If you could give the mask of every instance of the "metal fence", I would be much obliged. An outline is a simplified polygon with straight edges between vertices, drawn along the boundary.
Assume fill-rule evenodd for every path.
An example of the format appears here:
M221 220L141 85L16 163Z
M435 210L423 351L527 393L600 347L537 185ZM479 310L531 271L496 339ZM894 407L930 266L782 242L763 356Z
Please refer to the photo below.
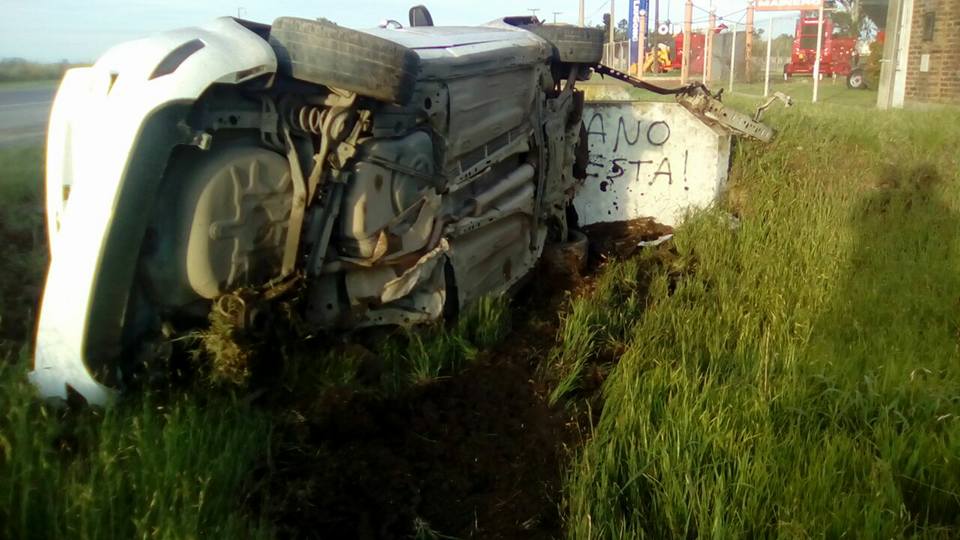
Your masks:
M729 16L709 15L691 21L690 43L684 47L683 32L674 24L665 35L652 31L646 39L644 59L651 54L657 58L660 49L670 58L665 62L654 61L643 73L632 73L645 78L681 79L683 55L688 55L687 82L703 81L712 89L724 88L729 92L759 96L773 94L791 83L793 91L812 81L818 29L815 18L802 21L800 12L756 12L752 27L748 29L745 9ZM850 67L858 62L856 41L850 37L850 30L824 24L821 49L825 53L820 65L820 80L800 93L816 95L820 87L835 86L838 92L845 85ZM629 41L605 43L603 63L621 71L630 70ZM835 56L844 45L852 55L846 60L833 64L827 61L828 48ZM643 59L633 59L634 69L645 64ZM801 34L797 40L798 27Z
M619 41L604 44L604 50L602 62L603 64L618 70L626 72L629 66L629 41Z

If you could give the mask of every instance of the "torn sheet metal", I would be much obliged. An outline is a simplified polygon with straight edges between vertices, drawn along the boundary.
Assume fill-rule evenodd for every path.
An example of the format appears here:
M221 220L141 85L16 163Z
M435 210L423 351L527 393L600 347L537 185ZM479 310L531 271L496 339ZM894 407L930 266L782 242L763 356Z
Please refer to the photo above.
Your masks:
M639 218L653 218L656 222L672 226L679 223L687 211L707 207L716 199L726 183L730 157L731 135L721 128L707 125L678 103L624 102L596 102L586 104L583 118L587 129L590 158L586 180L574 199L580 226L608 222L627 221Z

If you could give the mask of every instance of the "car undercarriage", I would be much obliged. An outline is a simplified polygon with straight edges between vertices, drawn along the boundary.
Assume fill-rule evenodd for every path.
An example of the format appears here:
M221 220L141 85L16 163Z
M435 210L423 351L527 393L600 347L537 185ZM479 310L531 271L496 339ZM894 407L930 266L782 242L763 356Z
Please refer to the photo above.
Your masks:
M529 275L548 246L569 243L576 217L570 204L585 176L589 159L583 122L584 96L576 84L597 72L632 82L629 77L599 65L604 37L600 30L541 23L532 17L509 17L478 27L436 27L420 12L410 28L385 27L361 33L323 20L280 18L270 26L227 18L116 47L93 66L68 72L54 104L48 146L47 206L52 260L42 303L32 378L43 395L64 397L69 386L93 403L102 403L134 377L144 358L169 353L171 340L205 324L212 311L224 314L240 329L262 326L277 298L298 295L302 320L315 329L340 331L372 326L407 326L453 316L485 296L507 293ZM674 91L687 108L704 119L762 139L773 136L767 127L727 110L700 84Z

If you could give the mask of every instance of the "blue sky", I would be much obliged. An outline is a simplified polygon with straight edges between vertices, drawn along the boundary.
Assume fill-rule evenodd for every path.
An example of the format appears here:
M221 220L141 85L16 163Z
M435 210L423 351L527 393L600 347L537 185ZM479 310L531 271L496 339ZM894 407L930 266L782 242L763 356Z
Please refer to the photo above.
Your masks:
M485 0L480 2L444 0L351 0L341 1L319 0L72 0L0 0L0 57L18 57L42 61L92 61L113 44L169 29L198 24L218 16L240 14L245 18L268 23L279 16L325 17L345 26L360 28L375 26L381 19L392 18L405 23L409 6L421 2L429 7L438 25L460 25L479 24L505 15L526 14L528 8L539 8L538 16L552 21L554 11L559 11L558 21L576 23L578 14L578 0L540 1ZM675 23L683 19L683 0L661 0L661 18L669 16ZM602 22L602 14L610 8L605 0L586 0L586 16L596 24ZM744 9L747 0L713 0L719 15ZM626 18L630 0L616 0L616 19ZM695 4L706 9L711 0L696 0ZM694 19L703 19L703 13L695 10ZM796 14L779 14L790 18Z

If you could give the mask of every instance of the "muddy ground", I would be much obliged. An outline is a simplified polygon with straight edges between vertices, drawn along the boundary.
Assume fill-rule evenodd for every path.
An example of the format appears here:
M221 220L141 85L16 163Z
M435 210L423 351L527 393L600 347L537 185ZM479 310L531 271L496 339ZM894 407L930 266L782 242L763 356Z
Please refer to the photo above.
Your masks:
M543 370L556 339L561 316L571 297L589 293L595 275L605 260L631 255L638 241L656 238L673 231L651 222L592 232L606 241L593 244L586 272L573 282L540 272L513 302L512 331L497 347L481 354L467 369L424 385L415 385L393 396L347 388L335 389L314 397L300 396L277 417L270 456L257 473L259 483L248 503L254 513L263 513L283 537L344 538L562 538L562 489L565 464L588 435L584 427L596 420L601 408L599 390L610 365L587 375L586 391L578 396L580 405L590 401L590 408L569 403L549 407L550 375Z
M555 538L562 535L561 504L562 471L570 449L580 444L579 420L568 409L547 407L545 386L537 368L554 343L559 318L556 309L548 315L522 310L510 335L495 350L482 354L469 367L453 376L412 387L393 397L341 388L315 398L320 402L302 403L296 409L313 411L307 416L285 413L275 428L272 456L259 473L265 483L251 501L256 511L263 511L284 537L345 538L404 538L418 535L429 538L431 533L460 538ZM554 307L560 298L532 288L521 293L535 305Z

